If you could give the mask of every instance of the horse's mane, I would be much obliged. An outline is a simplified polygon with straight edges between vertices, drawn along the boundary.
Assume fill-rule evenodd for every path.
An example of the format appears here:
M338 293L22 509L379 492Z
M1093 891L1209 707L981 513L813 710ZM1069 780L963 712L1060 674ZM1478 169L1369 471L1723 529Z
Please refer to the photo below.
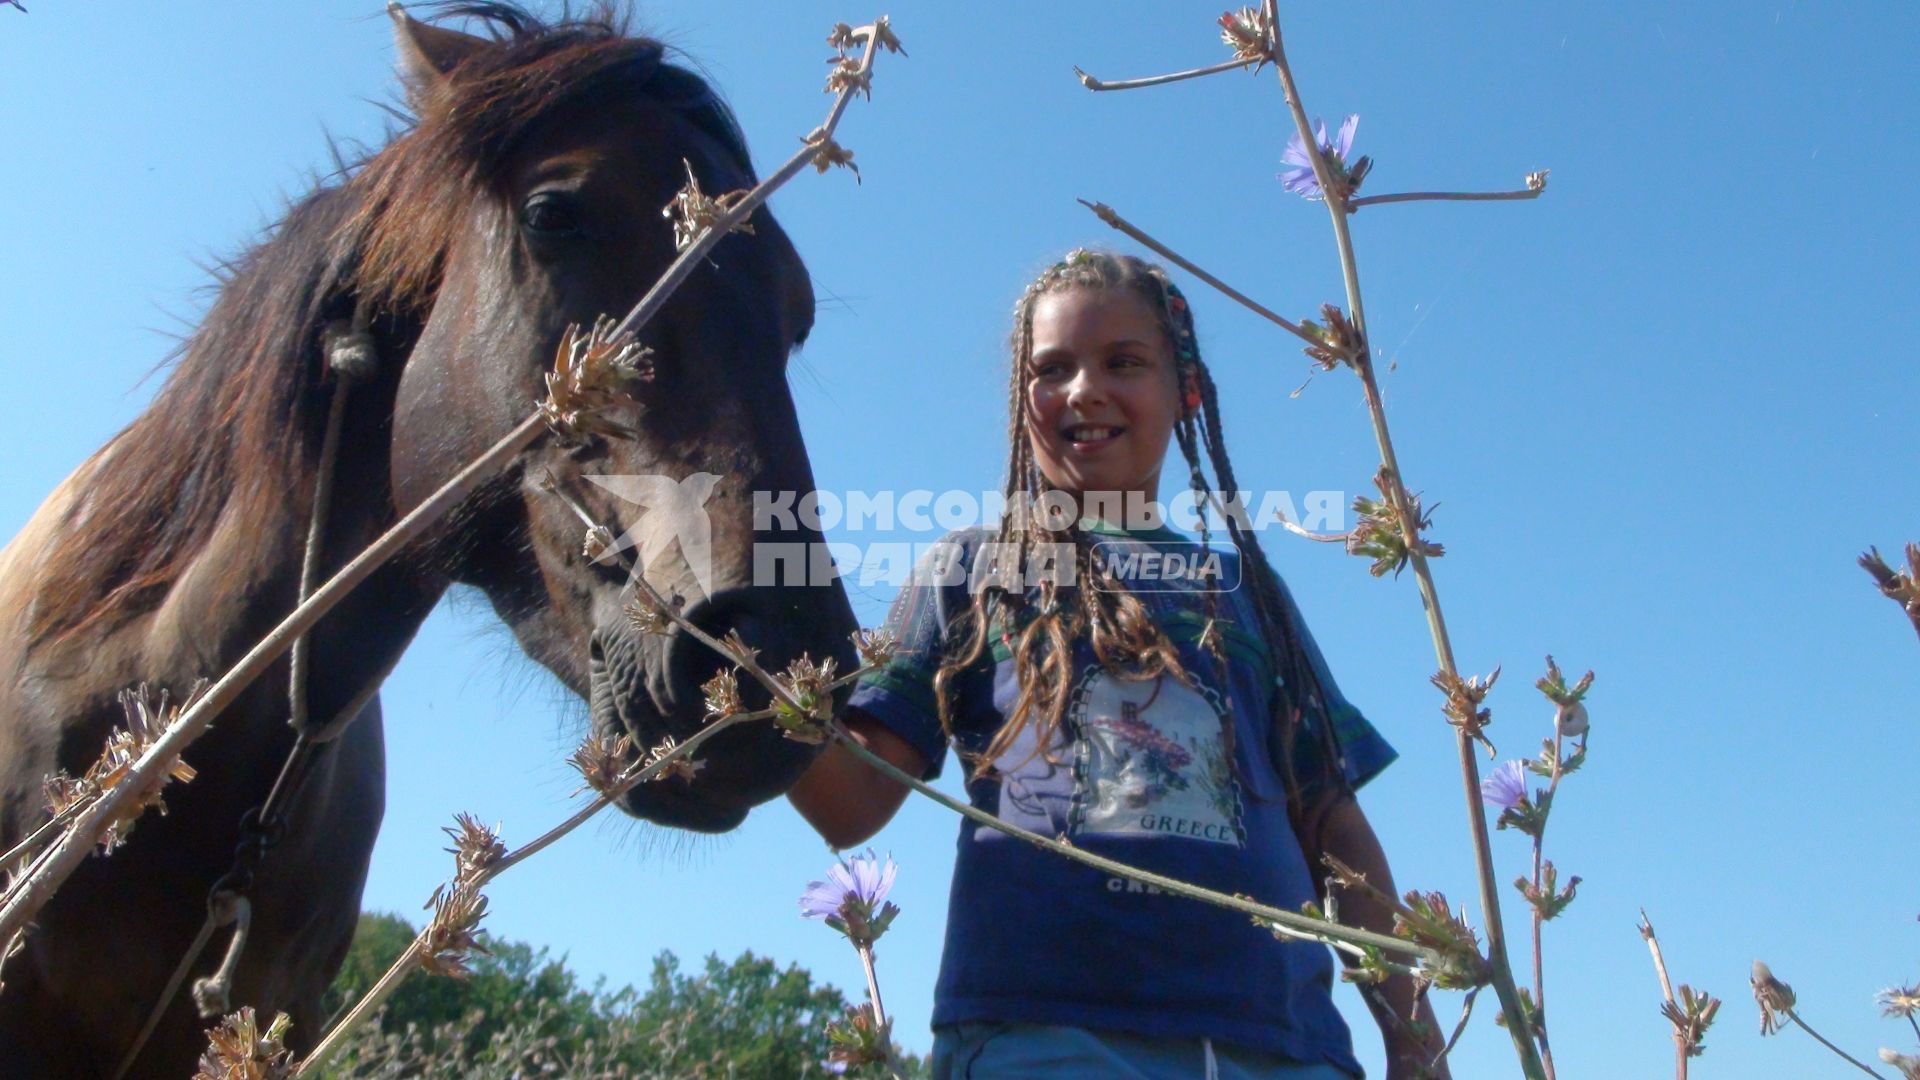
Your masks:
M326 410L319 336L327 322L363 310L424 315L438 289L444 258L473 200L497 196L505 186L503 164L525 135L561 111L633 94L675 109L751 167L741 131L731 112L700 75L663 61L665 47L654 39L627 36L625 18L609 3L584 16L544 24L510 3L436 4L437 16L480 20L494 39L449 71L445 91L416 102L420 115L331 186L322 185L297 202L265 239L226 265L217 297L199 328L175 351L173 370L151 406L91 459L96 467L70 505L59 537L41 565L28 631L36 642L112 627L157 605L223 522L258 533L267 530L288 505L304 505Z

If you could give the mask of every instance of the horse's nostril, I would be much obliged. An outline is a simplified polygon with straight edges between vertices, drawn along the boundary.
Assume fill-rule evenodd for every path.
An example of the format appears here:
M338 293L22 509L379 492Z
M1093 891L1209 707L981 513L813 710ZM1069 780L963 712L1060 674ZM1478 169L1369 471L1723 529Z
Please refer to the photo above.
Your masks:
M748 590L734 590L696 603L685 615L689 622L716 639L724 638L729 632L736 632L749 647L760 647L766 643L772 625ZM730 661L684 630L677 629L669 636L667 670L677 698L696 700L700 697L699 686ZM762 663L775 663L774 657L762 657ZM752 680L743 680L743 688Z

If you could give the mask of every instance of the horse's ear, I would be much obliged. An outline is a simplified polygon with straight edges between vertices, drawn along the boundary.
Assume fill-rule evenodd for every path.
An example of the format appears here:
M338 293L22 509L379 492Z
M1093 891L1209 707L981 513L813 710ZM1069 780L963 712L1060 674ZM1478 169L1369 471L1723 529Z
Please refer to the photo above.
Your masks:
M390 0L387 10L395 25L396 46L398 51L398 73L406 87L409 101L416 109L423 107L447 81L448 74L463 60L488 44L485 39L425 23L410 16L397 0Z

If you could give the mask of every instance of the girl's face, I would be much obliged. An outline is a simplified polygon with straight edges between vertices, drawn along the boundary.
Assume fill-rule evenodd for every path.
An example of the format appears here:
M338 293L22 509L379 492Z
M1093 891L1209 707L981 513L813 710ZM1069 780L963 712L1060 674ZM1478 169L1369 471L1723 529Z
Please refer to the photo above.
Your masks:
M1179 414L1176 367L1170 344L1149 302L1129 289L1073 289L1042 295L1033 308L1031 353L1025 377L1026 421L1037 466L1051 484L1078 497L1097 492L1132 494L1148 500L1157 498L1160 469Z

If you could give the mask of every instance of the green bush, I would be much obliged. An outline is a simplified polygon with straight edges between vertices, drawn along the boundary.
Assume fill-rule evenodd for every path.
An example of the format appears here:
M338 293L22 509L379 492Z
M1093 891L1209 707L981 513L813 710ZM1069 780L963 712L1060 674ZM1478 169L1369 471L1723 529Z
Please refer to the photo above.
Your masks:
M416 1077L467 1080L508 1080L544 1076L599 1080L783 1080L826 1076L827 1023L844 1015L849 1003L839 988L815 982L808 971L747 952L729 964L710 954L699 974L685 973L671 951L657 955L646 989L583 987L562 962L524 943L487 939L488 955L474 957L472 977L460 981L414 973L324 1071L329 1080L396 1080ZM338 1016L365 992L415 936L415 929L395 915L366 914L326 1004ZM925 1062L902 1054L901 1077L925 1077ZM886 1071L872 1066L845 1074L857 1078L886 1077Z

